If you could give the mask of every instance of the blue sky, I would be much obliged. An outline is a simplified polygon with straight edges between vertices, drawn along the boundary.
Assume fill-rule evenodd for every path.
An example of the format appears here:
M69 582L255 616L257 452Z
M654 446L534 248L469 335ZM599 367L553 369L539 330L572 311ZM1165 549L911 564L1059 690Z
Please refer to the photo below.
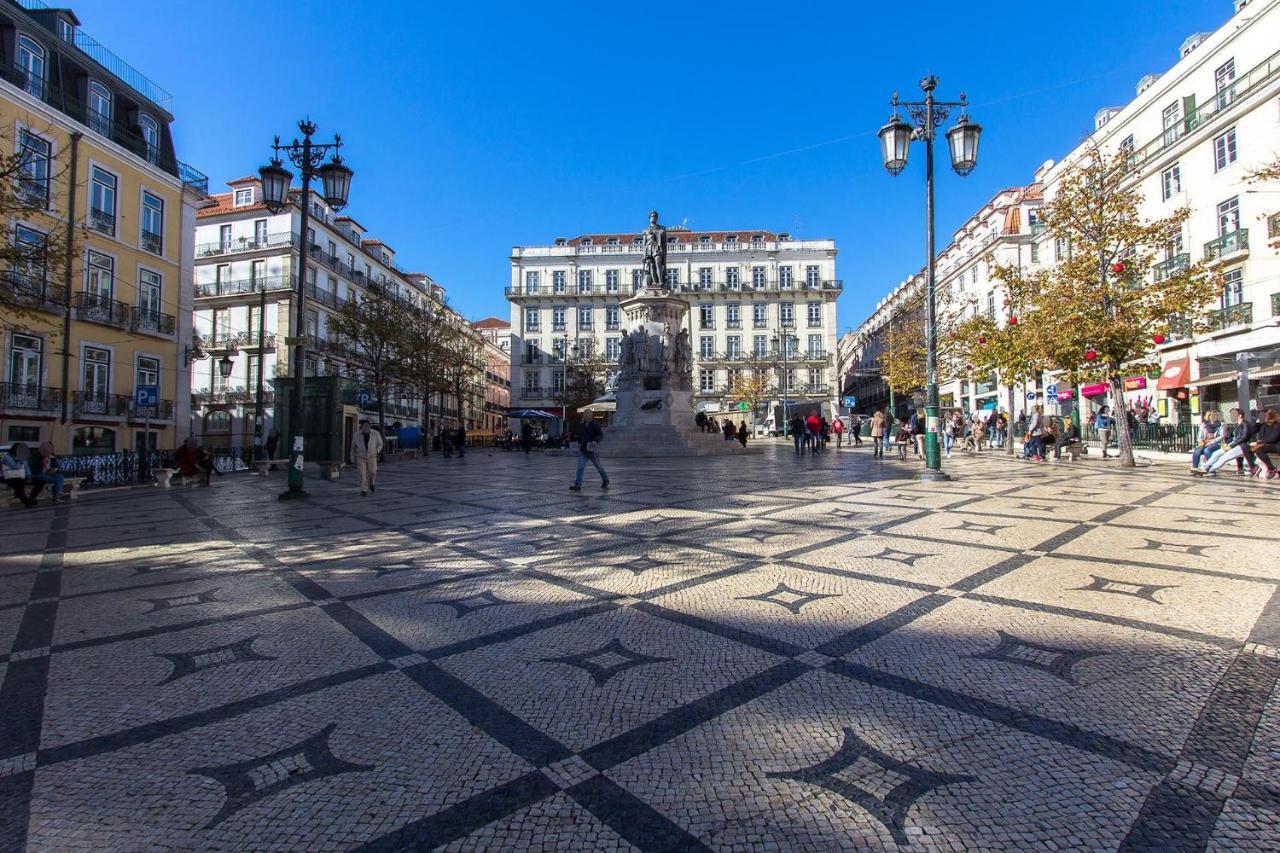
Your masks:
M1096 109L1129 101L1142 74L1167 70L1187 34L1219 27L1232 13L1232 0L1076 0L1070 3L987 2L669 3L210 2L158 0L72 0L85 30L172 93L179 157L207 173L216 187L263 164L272 134L291 135L297 118L309 113L324 132L341 131L355 176L349 212L395 249L403 266L427 271L447 286L454 306L472 318L509 315L502 289L509 279L509 247L589 232L642 228L649 208L696 229L761 228L836 239L845 291L838 310L841 329L858 324L887 290L923 263L923 157L896 179L882 169L874 134L887 117L890 93L916 94L921 75L937 73L943 98L966 90L984 132L978 170L963 180L946 169L938 184L939 246L969 214L1002 187L1026 183L1043 160L1060 157L1088 132Z

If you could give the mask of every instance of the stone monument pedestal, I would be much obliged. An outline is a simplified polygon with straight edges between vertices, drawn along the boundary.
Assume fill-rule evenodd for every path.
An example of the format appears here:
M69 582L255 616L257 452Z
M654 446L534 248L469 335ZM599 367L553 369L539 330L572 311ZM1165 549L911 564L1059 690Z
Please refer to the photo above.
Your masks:
M615 384L616 410L612 425L607 431L602 450L607 457L677 457L739 454L750 451L736 441L725 441L722 434L703 433L696 427L691 377L691 359L690 336L683 323L689 305L663 289L648 288L620 305L627 320L620 373Z

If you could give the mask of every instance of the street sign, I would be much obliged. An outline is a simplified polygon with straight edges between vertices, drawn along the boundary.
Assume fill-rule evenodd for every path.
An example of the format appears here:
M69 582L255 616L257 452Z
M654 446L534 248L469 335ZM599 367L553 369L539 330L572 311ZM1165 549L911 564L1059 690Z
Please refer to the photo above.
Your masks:
M739 411L745 411L749 408L747 401L740 401L737 406Z
M842 404L845 408L853 408L856 404L856 397L851 395L843 397Z
M1058 393L1058 386L1055 384L1050 384L1046 386L1044 394L1048 397L1056 397Z
M158 406L159 392L158 385L141 385L136 387L135 396L135 404L139 407L154 407Z
M1033 401L1038 397L1038 392L1032 391L1028 391L1026 394L1026 399L1029 401Z
M369 389L360 389L358 393L358 402L361 407L368 407L373 405L375 399L373 391Z
M286 336L284 339L284 345L290 347L304 345L307 341L306 336Z

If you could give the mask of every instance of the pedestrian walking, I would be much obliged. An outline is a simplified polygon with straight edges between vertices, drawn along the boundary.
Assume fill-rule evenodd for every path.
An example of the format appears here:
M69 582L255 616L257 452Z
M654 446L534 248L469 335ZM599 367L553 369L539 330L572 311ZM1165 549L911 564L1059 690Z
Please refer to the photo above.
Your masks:
M366 417L360 421L359 429L353 438L350 453L352 464L356 467L359 487L362 497L376 490L376 482L378 458L383 446L383 439L380 433L372 428L372 421Z
M733 441L736 437L736 429L731 419L726 419L722 428L723 437L725 441Z
M885 427L884 414L881 410L873 413L870 431L870 435L873 443L873 458L882 458L884 450Z
M818 410L814 409L806 420L806 440L814 454L819 449L821 440L821 420L818 414Z
M793 415L788 426L794 443L796 455L803 455L805 451L805 437L807 430L804 419L799 413Z
M965 426L961 411L957 409L952 416L947 422L943 431L944 447L944 453L946 458L951 458L952 448L957 440L963 440Z
M843 420L841 418L837 418L832 425L832 430L835 432L837 441L837 450L841 449L842 445L844 430Z
M1095 415L1093 424L1094 430L1098 437L1101 445L1102 459L1108 458L1108 445L1112 428L1112 420L1109 414L1107 406L1102 406Z
M748 440L748 428L745 420L741 420L738 426L737 433L737 438L740 444L744 448L746 448Z
M850 428L851 438L854 446L861 446L862 444L860 432L862 427L862 420L860 416L855 414L851 419Z
M465 457L467 435L465 427L461 422L456 432L458 452L459 459Z
M603 430L598 422L593 418L584 422L579 429L578 441L580 450L574 484L570 485L570 490L575 491L581 490L586 465L589 460L598 472L601 478L601 489L608 489L610 481L606 472L600 461L599 454L599 448L604 436Z
M925 455L924 451L925 447L925 418L918 408L912 415L909 424L912 439L914 454L923 459Z
M522 421L520 432L520 440L521 446L526 456L530 453L533 443L533 430L530 424Z

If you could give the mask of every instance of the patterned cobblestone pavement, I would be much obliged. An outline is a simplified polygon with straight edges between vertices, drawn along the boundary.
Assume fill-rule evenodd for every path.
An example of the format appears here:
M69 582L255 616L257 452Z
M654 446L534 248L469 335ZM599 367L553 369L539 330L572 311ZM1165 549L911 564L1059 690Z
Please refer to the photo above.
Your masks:
M614 487L567 492L573 459L496 453L384 465L377 494L361 499L350 481L310 481L308 502L279 503L280 478L224 477L211 489L147 490L5 515L0 557L0 849L595 850L1280 850L1280 490L1225 477L1206 483L1171 465L1123 473L1099 464L1023 465L996 455L951 460L952 483L915 484L908 463L874 461L866 449L799 458L772 446L758 456L703 460L607 461Z

